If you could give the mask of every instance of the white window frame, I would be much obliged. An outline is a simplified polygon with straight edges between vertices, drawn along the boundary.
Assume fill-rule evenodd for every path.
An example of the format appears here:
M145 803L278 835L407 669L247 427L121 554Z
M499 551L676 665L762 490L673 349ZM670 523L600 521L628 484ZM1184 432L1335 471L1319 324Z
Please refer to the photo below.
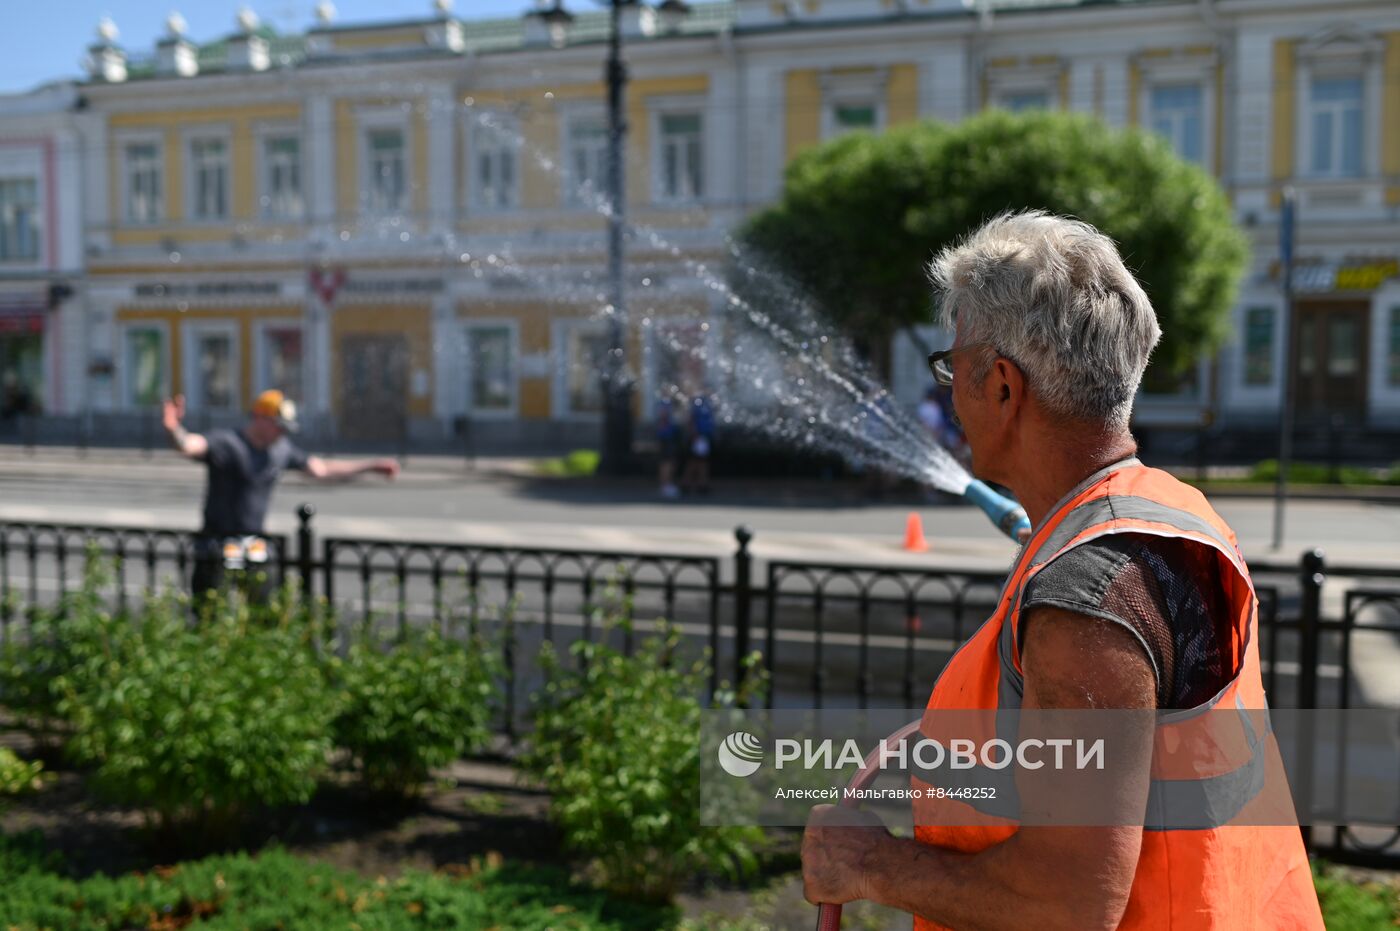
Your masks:
M1199 86L1201 93L1201 154L1200 167L1215 175L1221 168L1216 162L1216 112L1221 103L1216 97L1218 58L1214 53L1175 56L1170 58L1141 57L1136 60L1142 79L1136 102L1140 128L1152 132L1155 115L1153 104L1153 91L1162 87L1186 85ZM1168 140L1176 153L1175 140Z
M608 196L607 186L608 166L607 120L606 113L600 106L590 105L571 108L565 112L562 124L559 159L562 205L567 208L587 210L595 209L579 193L579 183L574 174L573 161L573 135L576 127L585 123L597 123L603 126L604 132L599 168L599 177L595 189L599 197L605 200Z
M1400 381L1390 381L1390 342L1392 320L1400 324L1400 279L1393 278L1376 289L1371 298L1367 395L1368 418L1378 423L1400 421Z
M186 221L197 224L221 225L227 222L233 216L234 192L234 180L231 133L227 127L202 126L186 130L182 136L184 212ZM224 213L214 216L202 216L197 213L196 195L198 187L196 167L194 163L194 147L196 143L215 140L222 142L224 149L223 155L225 183L224 200Z
M360 193L359 208L361 215L373 217L387 217L411 215L413 208L414 179L413 175L414 155L414 143L410 115L397 108L376 108L356 112ZM380 211L372 208L369 197L372 181L370 136L372 132L387 129L400 131L403 139L404 184L403 203L397 210Z
M201 320L188 323L182 327L182 382L192 411L209 411L213 413L236 413L240 411L244 397L241 375L241 348L239 342L239 325L231 320ZM224 336L229 338L231 375L231 405L229 409L210 410L202 393L202 385L199 370L198 346L201 338L208 335Z
M45 226L44 179L37 175L6 172L0 176L0 184L30 182L34 188L34 197L32 215L32 223L34 243L34 255L8 256L0 255L0 264L8 267L37 265L46 261L45 248ZM5 223L4 219L0 216L0 224Z
M584 317L580 318L558 319L551 321L551 355L554 359L551 398L552 416L557 419L593 423L601 421L603 414L601 410L597 412L576 411L571 408L569 394L569 361L567 353L569 336L576 329L591 330L605 335L607 331L606 321Z
M701 204L707 199L710 186L710 175L707 154L709 148L707 134L709 115L706 100L701 96L658 98L649 100L650 158L653 203L664 204ZM699 142L699 163L700 193L690 196L669 196L665 189L664 176L664 146L662 134L662 122L666 116L696 116L700 119Z
M1205 166L1207 153L1205 121L1206 117L1205 90L1199 82L1163 83L1152 85L1149 91L1149 105L1145 127L1156 133L1167 142L1180 159ZM1199 104L1194 114L1188 114L1184 108L1172 108L1159 112L1156 102L1157 92L1176 88L1188 89L1199 94ZM1200 149L1194 156L1184 151L1184 118L1188 115L1194 115L1200 126L1197 136ZM1164 133L1156 124L1163 119L1170 120L1170 129Z
M470 117L464 127L463 150L465 154L466 208L470 211L478 213L505 213L520 209L523 194L522 177L522 146L510 134L518 134L520 130L518 119L511 113L499 110L490 112L490 117L502 125L502 129L497 135L498 146L491 146L493 155L497 156L508 151L514 162L513 175L506 204L487 203L482 197L477 172L482 147L491 131Z
M152 320L124 321L118 328L118 356L120 363L117 368L119 376L118 393L123 411L145 411L149 408L138 407L133 396L135 386L129 364L129 336L133 331L156 331L160 333L163 350L162 367L163 383L158 394L169 397L172 385L172 350L170 328L166 321Z
M270 359L266 346L266 333L270 330L297 330L301 333L302 349L302 382L292 397L300 409L306 410L305 401L308 388L309 362L309 328L300 317L280 317L278 318L263 318L255 321L252 334L253 374L258 391L264 390L271 382L268 371Z
M1295 83L1295 144L1294 173L1300 178L1326 182L1357 183L1376 180L1380 174L1383 65L1384 46L1380 39L1367 35L1351 35L1333 31L1318 39L1302 43L1298 47ZM1313 112L1312 87L1314 79L1359 78L1362 86L1361 116L1362 120L1362 147L1360 175L1343 175L1337 165L1330 173L1316 173L1312 165L1313 139Z
M462 375L462 383L458 394L466 414L474 419L513 419L518 416L519 408L521 373L521 363L519 321L511 318L493 317L474 317L461 321L461 334L462 358L460 368ZM513 367L510 385L510 402L507 408L483 408L478 406L473 391L473 357L472 330L507 330ZM564 383L564 389L567 393L567 378Z
M1392 378L1391 365L1392 354L1400 354L1400 346L1394 346L1395 332L1400 329L1400 296L1387 301L1379 300L1375 303L1380 312L1375 315L1381 318L1381 339L1376 341L1380 346L1381 362L1379 366L1383 387L1392 390L1400 390L1400 380Z
M1014 113L1033 112L1037 110L1048 112L1054 108L1054 94L1049 90L1042 88L1027 88L1023 89L1004 89L999 92L996 107ZM1011 102L1015 97L1037 96L1044 99L1044 106L1034 107L1012 107Z
M1306 150L1299 153L1305 163L1304 173L1308 178L1343 180L1359 180L1368 174L1367 142L1366 83L1364 74L1345 73L1332 75L1314 73L1309 81L1306 108L1301 117L1308 125L1307 133L1308 145ZM1360 119L1362 132L1358 144L1356 172L1344 169L1345 157L1343 138L1345 133L1343 113L1354 108L1336 102L1322 103L1316 100L1313 92L1318 81L1354 81L1360 91L1354 107ZM1325 112L1331 117L1333 124L1328 155L1331 165L1326 169L1317 164L1315 147L1319 141L1315 129L1316 119Z
M1286 325L1278 288L1265 285L1243 290L1231 312L1234 336L1222 354L1221 378L1218 384L1223 409L1232 412L1277 412L1282 396L1282 377L1285 372L1282 327ZM1246 380L1246 340L1248 313L1251 308L1272 309L1271 356L1272 360L1271 379L1269 383L1249 384Z
M307 148L305 136L300 126L293 124L264 124L256 127L254 132L256 181L258 196L258 216L265 220L277 222L295 222L305 219L308 207L307 162ZM289 214L276 212L273 208L273 196L271 172L272 166L267 150L268 144L274 140L293 138L298 142L298 173L300 208L296 213Z
M836 108L851 106L871 106L874 111L874 125L870 131L877 135L883 133L887 125L887 109L886 105L889 68L879 68L850 72L824 72L818 77L821 94L821 133L823 142L852 131L838 125L835 115Z
M1045 94L1047 102L1047 111L1052 112L1064 108L1065 102L1061 96L1061 84L1063 75L1067 73L1067 63L1059 60L1050 63L990 67L985 70L986 93L985 108L1001 108L1003 100L1010 96L1031 93Z
M142 132L138 133L123 133L114 139L120 158L120 206L119 215L123 224L133 226L152 226L166 222L169 199L169 188L164 135L158 132ZM154 216L143 219L134 218L131 212L132 172L129 149L137 145L149 145L155 149L155 173L160 189L155 205Z

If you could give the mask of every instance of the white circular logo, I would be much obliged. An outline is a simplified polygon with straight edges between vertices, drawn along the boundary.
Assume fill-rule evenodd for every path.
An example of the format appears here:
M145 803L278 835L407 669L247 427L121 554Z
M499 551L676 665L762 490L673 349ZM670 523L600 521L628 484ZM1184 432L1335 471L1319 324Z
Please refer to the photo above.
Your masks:
M721 768L728 774L738 777L747 777L757 771L761 764L763 756L762 745L757 738L746 732L736 732L731 734L723 741L718 750L718 757Z

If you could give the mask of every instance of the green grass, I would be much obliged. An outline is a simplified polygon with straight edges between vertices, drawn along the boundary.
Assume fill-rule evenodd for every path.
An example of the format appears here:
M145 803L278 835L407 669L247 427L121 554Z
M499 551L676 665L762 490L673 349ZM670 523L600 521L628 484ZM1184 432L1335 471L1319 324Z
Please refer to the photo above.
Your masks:
M1328 464L1308 462L1292 462L1288 470L1288 480L1293 483L1323 485L1400 486L1400 463L1388 468L1374 469L1343 465L1335 469ZM1276 482L1278 475L1278 462L1274 458L1257 462L1246 475L1239 477L1211 479L1211 484L1255 484Z
M1329 931L1379 931L1400 927L1400 878L1392 878L1388 884L1371 881L1357 881L1339 868L1326 864L1314 864L1314 880L1322 906L1325 925Z
M674 926L680 918L673 908L628 904L572 882L562 870L528 866L473 863L436 872L408 871L396 879L370 879L328 866L310 863L284 851L216 856L116 878L98 876L76 881L57 873L35 837L0 837L0 910L6 929L52 929L179 928L189 924L202 929L361 929L365 931L508 928L522 930L626 931Z
M586 477L596 474L601 455L595 450L575 450L565 456L540 460L535 467L537 474L549 477Z
M665 928L740 931L770 927L764 894L753 897L754 914L739 919L712 915L684 921L675 908L632 904L576 883L561 869L501 863L498 858L447 867L434 873L410 869L397 878L367 878L274 849L255 855L221 855L113 878L100 875L81 880L68 879L36 834L0 837L0 910L6 929L83 931L193 927L211 930L295 928L305 931L357 928L367 931L510 928L514 931L636 931ZM1328 931L1380 931L1400 927L1400 876L1386 882L1359 878L1351 871L1320 862L1314 866L1315 881Z

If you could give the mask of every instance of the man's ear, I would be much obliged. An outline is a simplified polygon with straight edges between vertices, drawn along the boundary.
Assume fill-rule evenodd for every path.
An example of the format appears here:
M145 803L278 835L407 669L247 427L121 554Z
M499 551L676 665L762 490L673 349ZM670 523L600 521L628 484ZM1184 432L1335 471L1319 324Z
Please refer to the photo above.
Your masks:
M995 389L998 402L1005 406L1004 414L1013 417L1025 402L1027 385L1024 375L1015 363L1004 357L997 357L992 371L995 375Z

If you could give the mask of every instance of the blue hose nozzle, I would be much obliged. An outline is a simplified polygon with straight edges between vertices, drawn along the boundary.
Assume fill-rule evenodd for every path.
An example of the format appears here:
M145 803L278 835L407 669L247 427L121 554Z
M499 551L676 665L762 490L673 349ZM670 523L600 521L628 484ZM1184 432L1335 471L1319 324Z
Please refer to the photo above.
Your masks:
M993 523L1004 533L1013 540L1019 542L1018 536L1023 529L1028 531L1032 528L1029 519L1024 509L1015 501L997 493L980 480L972 479L964 493L964 497L984 511Z

